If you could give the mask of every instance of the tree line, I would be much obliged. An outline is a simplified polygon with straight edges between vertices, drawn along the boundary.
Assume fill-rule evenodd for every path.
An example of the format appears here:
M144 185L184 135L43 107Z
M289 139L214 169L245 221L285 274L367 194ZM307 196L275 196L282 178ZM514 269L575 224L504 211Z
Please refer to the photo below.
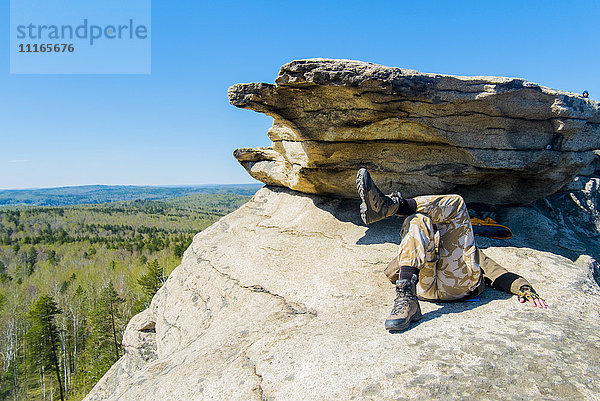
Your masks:
M132 316L149 306L152 297L179 262L195 234L248 200L249 196L204 194L161 201L135 201L110 204L55 207L20 207L0 208L0 399L19 400L81 399L116 361L123 355L122 340L126 325Z

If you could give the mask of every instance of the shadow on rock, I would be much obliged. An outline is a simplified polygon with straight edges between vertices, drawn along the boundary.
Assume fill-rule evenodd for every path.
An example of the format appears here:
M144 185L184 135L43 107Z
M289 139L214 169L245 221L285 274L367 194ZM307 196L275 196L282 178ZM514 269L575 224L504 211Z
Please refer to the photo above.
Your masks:
M514 237L505 241L477 236L477 242L481 248L494 247L510 247L529 248L562 256L575 261L582 255L588 255L600 261L600 178L579 177L575 182L581 187L560 192L526 206L488 206L486 211L492 213L493 218L501 224L508 226L513 231ZM357 244L366 245L388 242L399 243L399 234L403 219L395 216L371 225ZM487 208L483 204L479 208ZM358 215L358 209L354 212Z
M342 222L349 222L356 225L365 226L360 216L359 209L360 201L356 200L338 198L321 196L311 196L311 199L316 207L331 214L333 217ZM367 226L364 236L357 241L357 245L367 245L389 243L400 244L400 232L405 216L393 216Z
M391 334L399 334L412 329L426 322L430 321L443 315L465 312L484 305L494 300L505 300L510 299L513 295L489 288L485 288L487 289L478 297L463 301L441 302L430 302L440 306L441 308L425 313L420 321L411 324L411 325L408 329L400 331L390 331ZM430 301L419 301L422 303Z
M318 208L329 213L338 220L342 222L350 222L359 225L364 225L360 217L359 210L360 201L351 199L347 199L335 197L317 196L311 196L314 205Z
M394 216L369 225L367 230L364 235L357 241L357 245L366 245L388 243L400 244L400 231L405 218L404 216Z
M527 206L488 206L488 211L492 212L495 220L511 229L514 234L513 238L506 240L499 240L477 236L477 242L482 249L490 247L508 247L529 248L562 256L575 261L582 255L588 255L600 261L600 179L596 177L579 177L574 182L576 186L537 201ZM339 221L364 226L359 213L360 201L329 196L310 195L294 191L287 188L268 186L272 190L278 192L282 191L309 198L316 207L330 214ZM393 216L368 226L363 236L356 241L356 245L368 245L389 243L400 244L400 232L404 217L400 216ZM477 206L486 208L485 204ZM596 281L600 281L596 274Z
M587 181L583 189L561 192L523 207L496 207L497 221L510 227L514 234L513 238L506 240L500 240L478 237L477 241L482 248L504 246L525 247L547 252L562 256L574 261L582 255L588 255L600 261L600 203L599 178L592 178Z
M296 196L310 199L314 206L330 214L336 219L341 222L349 222L358 225L364 225L360 217L359 210L360 200L349 199L332 196L314 195L292 190L285 187L266 185L265 187L269 189L270 191L278 193L287 193Z

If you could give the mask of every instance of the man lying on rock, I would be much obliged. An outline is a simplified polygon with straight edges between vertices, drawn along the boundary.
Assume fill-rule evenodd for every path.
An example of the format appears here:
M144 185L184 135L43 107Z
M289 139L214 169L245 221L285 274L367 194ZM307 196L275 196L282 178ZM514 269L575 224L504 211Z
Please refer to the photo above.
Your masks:
M547 304L536 292L528 281L516 274L509 272L484 254L477 247L467 208L463 198L458 195L433 195L404 199L399 192L385 195L375 186L367 170L363 168L357 172L357 188L362 201L360 208L361 217L366 225L393 215L407 215L401 230L401 240L399 254L385 269L385 273L396 286L397 296L390 316L385 322L385 329L393 331L406 330L412 321L419 321L422 317L418 299L430 301L454 301L476 296L482 293L485 288L486 283L496 289L517 295L521 303L529 302L533 307L546 308Z

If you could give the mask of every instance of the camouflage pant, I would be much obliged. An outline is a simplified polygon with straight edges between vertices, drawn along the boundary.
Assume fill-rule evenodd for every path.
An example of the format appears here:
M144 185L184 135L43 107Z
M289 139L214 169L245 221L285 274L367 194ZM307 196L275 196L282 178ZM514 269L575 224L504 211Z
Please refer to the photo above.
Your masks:
M406 218L402 228L400 250L396 263L392 262L386 271L388 277L396 276L400 266L412 266L420 269L419 281L417 285L417 293L420 298L432 300L454 300L462 298L478 288L483 279L479 265L476 244L465 201L458 195L422 196L414 198L417 204L417 212Z

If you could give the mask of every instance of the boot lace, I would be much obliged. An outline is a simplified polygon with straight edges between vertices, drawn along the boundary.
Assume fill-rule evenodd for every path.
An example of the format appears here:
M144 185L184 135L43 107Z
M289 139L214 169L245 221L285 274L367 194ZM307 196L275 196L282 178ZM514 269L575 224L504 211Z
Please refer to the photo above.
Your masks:
M391 313L392 315L396 315L403 311L409 307L410 301L412 299L411 294L407 294L406 292L402 291L398 291L397 296L394 302L393 308Z

